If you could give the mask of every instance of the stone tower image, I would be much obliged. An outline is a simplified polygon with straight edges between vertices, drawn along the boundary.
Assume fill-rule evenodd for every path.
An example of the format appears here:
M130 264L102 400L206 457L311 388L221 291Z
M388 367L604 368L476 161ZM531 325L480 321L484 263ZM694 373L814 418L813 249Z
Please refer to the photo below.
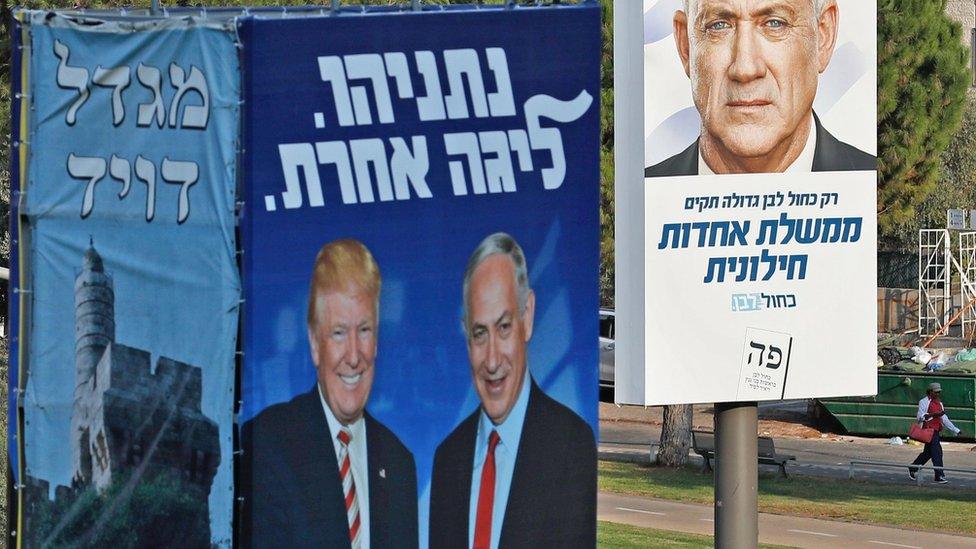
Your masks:
M182 483L184 491L207 505L211 485L221 458L217 424L201 413L202 373L200 368L162 356L156 359L154 369L150 351L125 346L115 341L115 294L113 281L94 245L90 245L83 258L82 267L75 280L75 377L74 404L71 422L72 484L78 488L93 485L101 493L117 479L130 475L142 476L167 473Z
M71 445L74 465L73 480L84 485L91 481L91 454L80 449L90 447L89 432L85 427L90 423L88 415L90 411L84 404L85 399L91 392L95 369L106 348L114 342L115 334L114 309L114 293L112 279L105 273L102 260L90 240L90 246L84 255L82 269L75 281L75 384L71 434L72 438Z

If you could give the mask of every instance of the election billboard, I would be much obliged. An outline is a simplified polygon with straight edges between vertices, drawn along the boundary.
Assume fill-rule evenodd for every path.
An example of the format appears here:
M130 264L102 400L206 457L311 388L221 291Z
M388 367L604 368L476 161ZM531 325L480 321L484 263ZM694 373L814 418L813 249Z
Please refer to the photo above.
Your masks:
M246 546L305 544L324 546L469 546L474 542L518 546L595 544L597 394L600 15L599 5L574 5L511 8L475 6L418 12L365 11L320 17L247 17L240 21L244 83L244 138L242 234L245 305L240 419L242 452L238 494L242 499L239 541Z
M19 347L11 362L22 387L23 430L19 432L19 542L26 545L177 545L229 547L232 543L234 370L240 294L235 227L240 81L233 27L199 19L95 19L80 14L21 11L20 99L27 103L19 112L15 220L17 316L13 317Z
M641 3L616 3L616 77L617 331L617 402L641 404L753 401L874 394L876 338L876 3L845 0L797 0L730 3L714 0L646 0Z

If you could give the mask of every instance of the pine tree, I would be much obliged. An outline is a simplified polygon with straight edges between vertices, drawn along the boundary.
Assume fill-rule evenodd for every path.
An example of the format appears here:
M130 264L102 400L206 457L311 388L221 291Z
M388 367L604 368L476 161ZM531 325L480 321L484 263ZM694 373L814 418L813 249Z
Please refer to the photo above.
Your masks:
M917 208L934 188L939 177L940 155L958 129L964 112L966 92L972 81L968 65L968 53L961 43L961 28L945 15L946 0L880 0L878 14L878 118L879 178L878 199L879 231L883 242L889 241L898 225L906 223L915 215Z

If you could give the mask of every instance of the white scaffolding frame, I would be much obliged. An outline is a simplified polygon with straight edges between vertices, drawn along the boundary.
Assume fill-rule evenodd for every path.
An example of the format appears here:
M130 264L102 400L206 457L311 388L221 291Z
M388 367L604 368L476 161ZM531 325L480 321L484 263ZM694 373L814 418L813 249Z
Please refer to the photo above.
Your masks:
M976 288L964 282L969 281L976 285L976 232L966 232L959 235L959 262L958 266L961 273L963 282L960 286L960 304L964 307L970 302L976 299ZM976 336L976 308L971 307L964 310L961 317L962 329L962 337L969 338Z
M919 231L918 282L919 286L918 309L918 324L920 336L932 336L940 332L947 322L952 303L951 299L950 238L948 229L923 229Z

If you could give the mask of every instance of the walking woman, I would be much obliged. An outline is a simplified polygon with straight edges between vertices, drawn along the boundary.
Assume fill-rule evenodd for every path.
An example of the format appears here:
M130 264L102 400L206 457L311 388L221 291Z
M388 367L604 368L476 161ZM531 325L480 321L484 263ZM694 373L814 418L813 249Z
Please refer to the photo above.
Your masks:
M935 467L934 482L941 484L948 483L943 470L943 453L940 441L940 433L943 427L948 429L958 435L961 431L953 425L946 413L941 400L941 385L936 382L928 385L926 392L927 396L919 401L919 405L917 413L917 421L922 422L923 428L933 429L934 433L931 442L925 444L924 449L914 461L913 466L924 465L930 458ZM909 475L912 480L916 479L918 467L909 467Z

